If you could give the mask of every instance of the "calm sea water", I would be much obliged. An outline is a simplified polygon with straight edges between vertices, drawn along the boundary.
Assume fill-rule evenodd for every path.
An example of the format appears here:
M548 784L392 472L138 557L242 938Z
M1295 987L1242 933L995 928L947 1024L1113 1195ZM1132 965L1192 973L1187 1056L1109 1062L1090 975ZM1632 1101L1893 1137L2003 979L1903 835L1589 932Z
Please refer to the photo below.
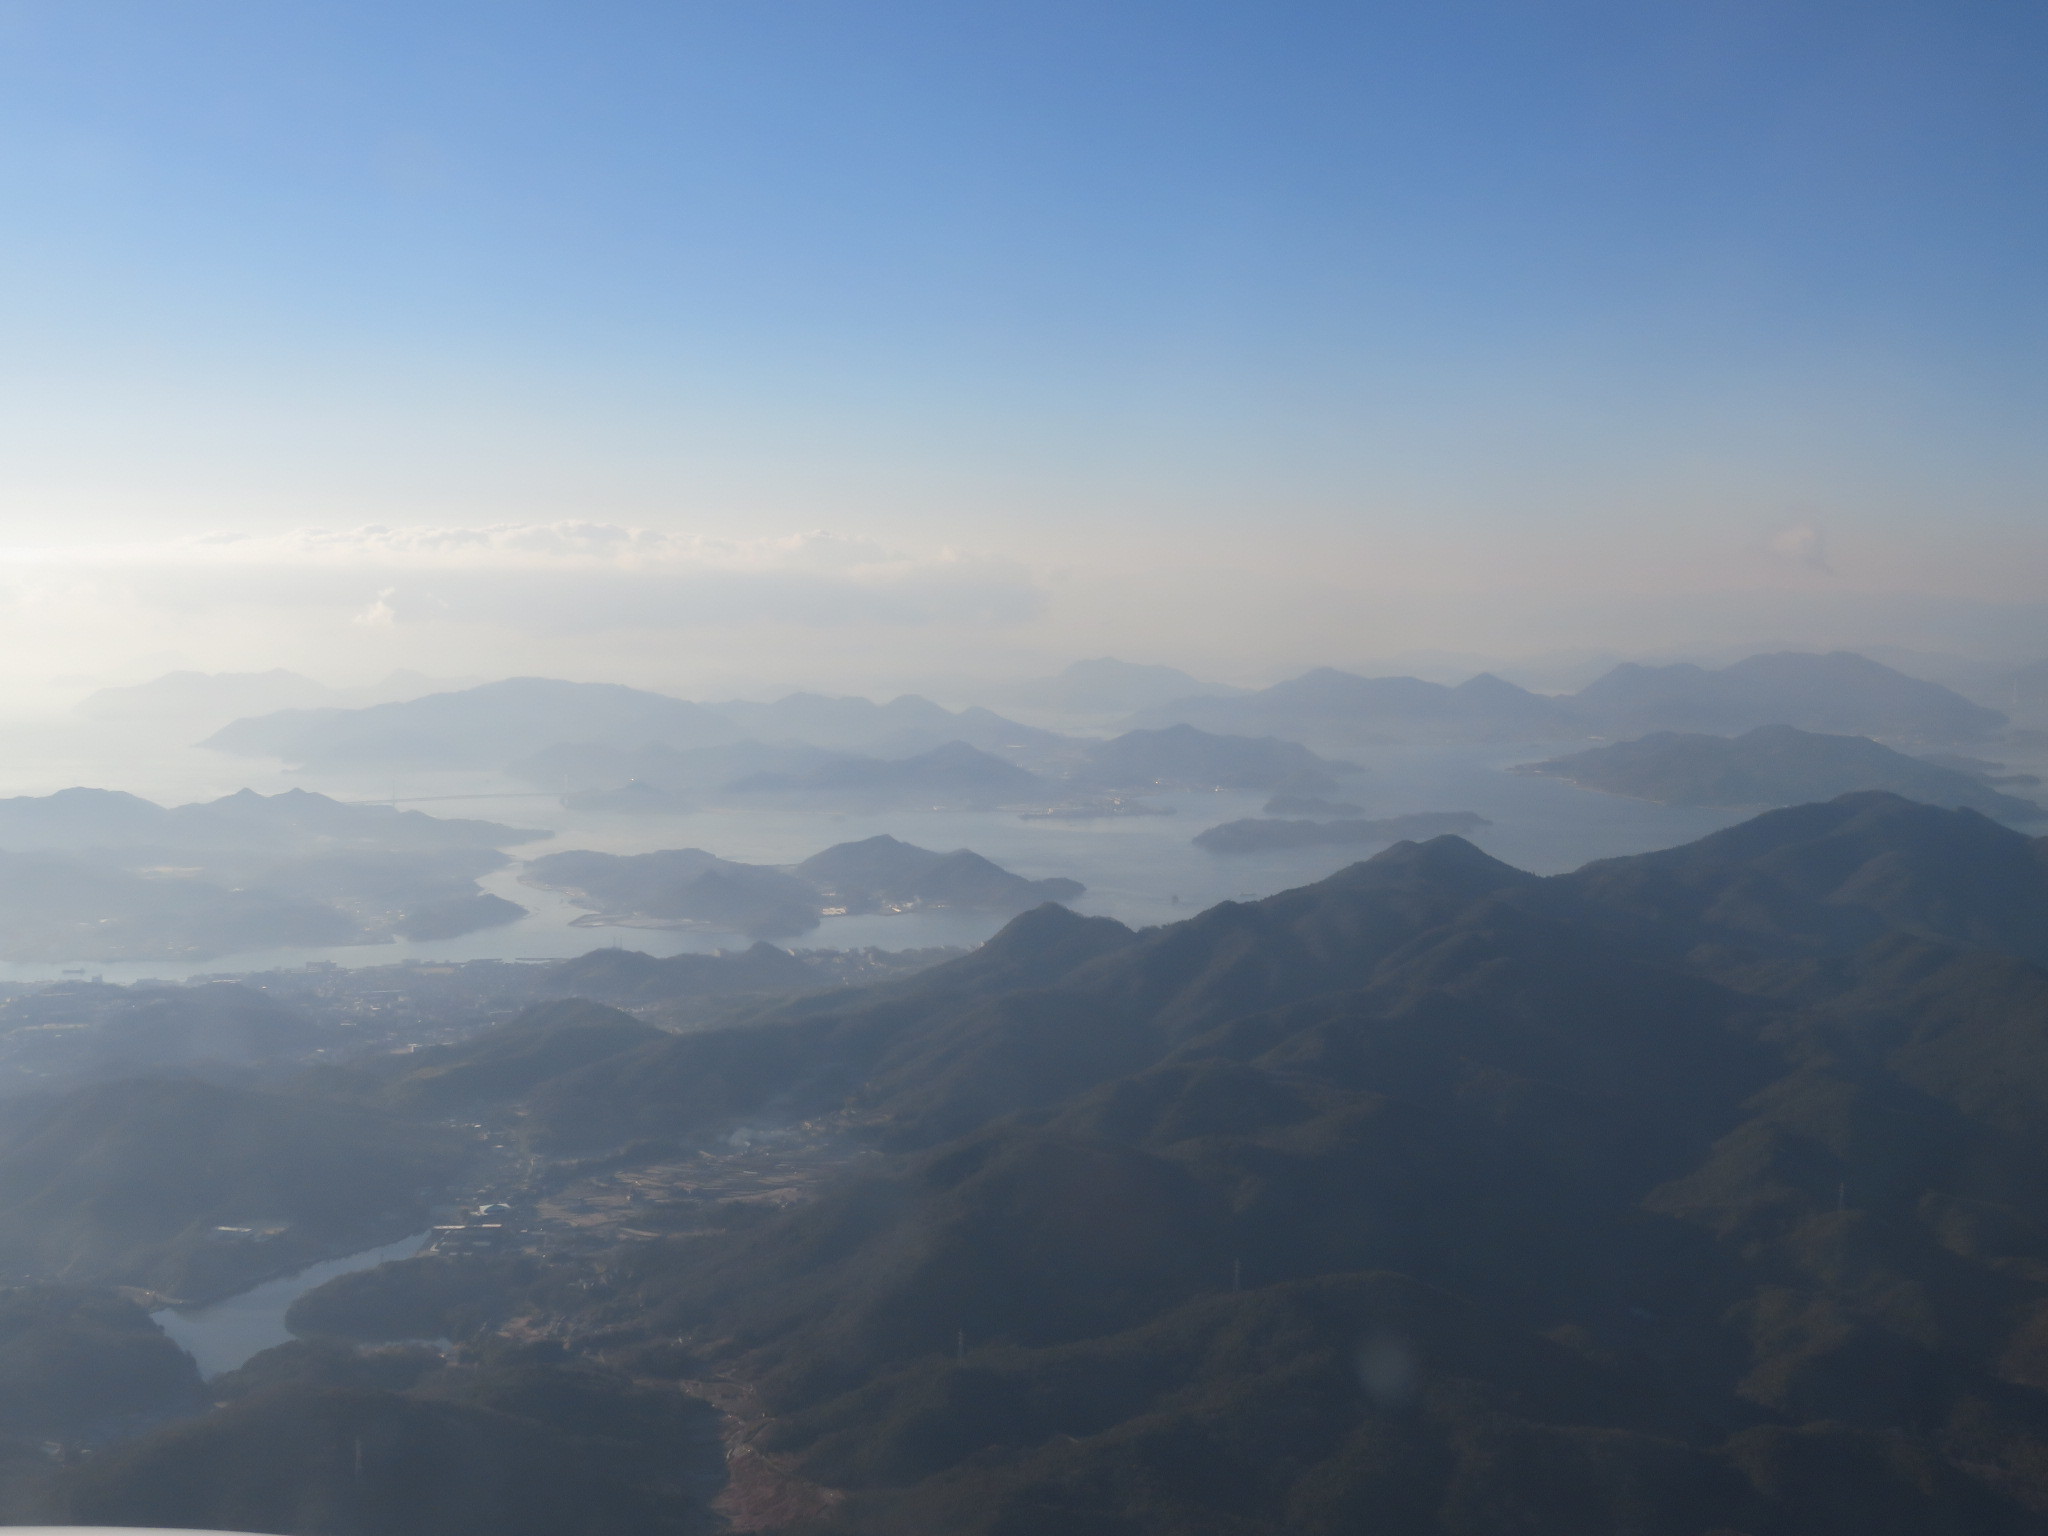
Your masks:
M483 818L551 831L551 839L514 850L521 858L574 847L626 853L694 846L734 860L774 864L795 862L831 845L884 833L939 851L966 846L1027 877L1067 876L1089 887L1073 906L1139 926L1173 921L1224 899L1261 896L1323 878L1373 850L1330 848L1218 857L1191 846L1193 835L1217 823L1258 814L1266 796L1256 793L1177 793L1156 797L1173 815L1090 821L1024 821L1012 812L907 811L861 814L776 809L708 810L676 816L628 817L569 812L554 799L478 775L422 775L378 784L257 768L239 776L266 793L293 784L350 799L397 797L432 814ZM1421 811L1471 810L1492 820L1471 841L1509 863L1541 874L1571 869L1589 860L1671 846L1743 819L1743 813L1667 808L1584 791L1560 782L1502 771L1541 752L1401 747L1380 750L1341 794L1374 817ZM86 972L117 981L296 967L317 959L349 966L490 958L564 958L614 944L662 955L745 945L737 933L569 926L582 912L556 895L519 884L517 868L487 878L486 887L530 909L520 922L451 940L313 949L270 949L180 965L157 961L87 966ZM981 913L935 912L830 919L790 944L797 947L902 949L979 943L1004 921ZM77 966L0 964L0 980L50 980ZM234 776L235 765L217 760L177 769L181 789L204 767L210 791ZM165 789L144 783L136 791L172 799Z
M382 788L422 810L550 829L551 839L517 849L522 858L573 847L623 853L692 846L745 862L789 864L831 845L885 833L937 850L969 847L1026 877L1068 876L1088 885L1074 907L1139 926L1175 921L1224 899L1262 896L1323 878L1373 850L1298 849L1220 858L1192 846L1193 835L1221 822L1259 814L1264 794L1180 793L1156 797L1173 815L1090 821L1024 821L1012 812L902 812L851 814L769 809L630 818L571 813L553 799L471 777L440 776ZM1582 791L1561 783L1502 771L1537 754L1403 748L1384 751L1341 794L1375 817L1418 811L1471 810L1491 819L1471 840L1504 861L1541 874L1568 870L1593 859L1675 845L1743 819L1742 814L1666 808ZM569 926L582 911L556 895L519 884L517 867L488 878L485 886L531 909L520 922L453 940L322 949L271 949L179 967L156 962L90 967L115 981L300 966L313 959L355 966L488 958L564 958L614 943L660 955L744 945L740 934ZM310 1267L199 1310L156 1314L165 1329L211 1377L290 1337L282 1318L294 1298L329 1278L416 1252L420 1237ZM940 911L828 919L794 946L910 948L981 943L1002 925L999 916ZM347 798L370 798L363 784L292 777L287 781ZM0 978L34 980L56 977L69 967L5 965ZM257 775L255 786L269 792L280 786Z

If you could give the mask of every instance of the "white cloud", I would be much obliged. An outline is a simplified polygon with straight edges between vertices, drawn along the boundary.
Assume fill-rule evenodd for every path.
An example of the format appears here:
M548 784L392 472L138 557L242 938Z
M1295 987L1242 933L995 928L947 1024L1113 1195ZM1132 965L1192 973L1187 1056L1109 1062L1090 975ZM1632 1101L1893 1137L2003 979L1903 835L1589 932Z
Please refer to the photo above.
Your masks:
M264 537L215 533L176 542L7 551L0 558L19 598L43 592L117 591L143 608L179 611L282 608L345 617L365 627L449 622L556 634L768 625L831 629L849 626L1001 628L1029 621L1044 608L1036 577L1014 560L951 550L909 551L820 531L753 540L712 539L606 522L567 521L558 523L308 529Z
M397 622L397 614L390 601L395 594L393 590L387 589L378 594L376 601L354 616L352 621L359 625L374 627L385 627Z

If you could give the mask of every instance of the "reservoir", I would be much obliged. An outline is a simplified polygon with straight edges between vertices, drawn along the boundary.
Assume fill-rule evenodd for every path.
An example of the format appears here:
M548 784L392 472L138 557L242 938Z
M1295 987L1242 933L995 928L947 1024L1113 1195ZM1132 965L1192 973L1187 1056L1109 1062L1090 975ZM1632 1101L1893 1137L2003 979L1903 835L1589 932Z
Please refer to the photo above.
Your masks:
M417 1254L428 1234L419 1233L389 1244L320 1263L202 1307L185 1310L166 1309L152 1314L167 1336L195 1358L202 1376L208 1379L235 1368L260 1351L289 1341L293 1337L284 1324L285 1313L296 1297L337 1276Z

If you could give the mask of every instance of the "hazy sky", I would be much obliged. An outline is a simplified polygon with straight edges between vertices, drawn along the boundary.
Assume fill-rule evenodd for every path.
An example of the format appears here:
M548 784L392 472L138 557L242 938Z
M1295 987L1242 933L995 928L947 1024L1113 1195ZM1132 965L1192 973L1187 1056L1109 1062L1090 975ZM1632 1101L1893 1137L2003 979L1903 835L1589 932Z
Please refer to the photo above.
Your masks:
M1117 653L1245 676L1435 647L1494 655L1803 640L2048 653L2043 271L2048 271L2048 10L2024 3L1721 3L831 0L0 0L0 630L19 674L133 678L167 666L499 672L838 683Z

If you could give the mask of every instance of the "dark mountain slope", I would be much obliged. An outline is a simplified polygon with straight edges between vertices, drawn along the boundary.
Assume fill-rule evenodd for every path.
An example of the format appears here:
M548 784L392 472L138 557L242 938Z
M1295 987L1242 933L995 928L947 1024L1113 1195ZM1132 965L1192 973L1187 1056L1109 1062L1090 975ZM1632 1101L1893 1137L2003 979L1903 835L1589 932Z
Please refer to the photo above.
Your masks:
M712 1120L755 1115L771 1101L805 1113L847 1101L893 1122L900 1145L957 1133L994 1114L1049 1101L1159 1060L1205 1030L1317 996L1401 979L1399 967L1380 975L1404 946L1432 931L1437 979L1403 983L1453 997L1483 974L1470 928L1449 927L1493 893L1564 928L1560 942L1636 947L1586 964L1666 963L1708 944L1707 980L1723 965L1784 964L1865 944L1891 931L2033 955L2048 930L2048 878L2038 845L1969 812L1944 812L1876 794L1774 814L1677 851L1599 864L1540 883L1451 838L1401 846L1316 885L1253 904L1226 903L1184 923L1138 937L1050 910L1021 920L978 953L870 995L812 1000L741 1031L679 1037L546 1086L534 1101L531 1125L548 1141L700 1131ZM1117 936L1104 952L1071 966L1044 953L1094 933Z
M1400 847L1317 886L1118 941L1021 991L977 988L959 961L875 1001L820 1001L769 1029L805 1037L748 1088L759 1107L791 1088L880 1118L885 1144L924 1148L813 1204L712 1242L642 1245L590 1322L629 1337L688 1337L758 1386L780 1417L769 1434L805 1474L853 1494L821 1531L1336 1532L1368 1517L1396 1533L2020 1531L2048 1530L2048 978L2039 967L2041 848L1983 817L1871 794L1775 813L1684 848L1533 881L1453 839ZM668 1109L672 1128L714 1130L735 1104L704 1094ZM1066 930L1082 920L1039 912L987 948Z
M1242 1013L1357 985L1381 958L1494 883L1525 878L1452 838L1429 845L1407 845L1408 857L1353 868L1318 886L1255 904L1225 903L1184 924L1142 936L1128 949L1081 969L1053 987L1014 992L933 1018L886 1041L851 1101L860 1111L888 1119L891 1145L917 1146L967 1131L1002 1113L1047 1104L1158 1060L1179 1042Z
M1139 933L1049 906L1026 913L975 954L880 987L793 999L740 1026L632 1045L540 1081L523 1108L543 1144L609 1149L638 1136L713 1147L736 1128L831 1113L886 1154L854 1160L816 1198L514 1275L497 1265L487 1313L614 1360L731 1382L757 1451L812 1485L810 1533L1153 1536L1499 1536L1826 1536L2048 1533L2048 969L2041 968L2042 846L1979 815L1866 794L1770 814L1686 847L1536 880L1451 837L1399 846L1317 885ZM316 1464L234 1408L183 1432L216 1489ZM390 1265L357 1288L425 1300L424 1272ZM459 1455L470 1443L421 1418L419 1441ZM376 1412L412 1414L425 1388Z
M258 1277L398 1238L426 1226L426 1195L459 1169L462 1150L450 1135L335 1102L191 1082L140 1080L93 1085L60 1097L14 1101L0 1124L0 1267L10 1273L143 1285L191 1298L232 1291ZM217 1241L215 1226L272 1229L267 1237Z
M170 1413L195 1409L200 1405L200 1380L192 1359L169 1340L139 1304L114 1294L52 1284L0 1289L0 1435L87 1441Z
M549 1085L534 1098L528 1124L549 1145L697 1131L710 1121L751 1116L769 1107L797 1116L840 1105L858 1085L862 1111L894 1120L896 1139L914 1145L971 1127L986 1116L1047 1101L1158 1059L1175 1039L1249 1008L1357 983L1383 954L1490 890L1531 880L1455 838L1406 845L1314 886L1252 905L1225 903L1186 923L1136 938L1120 925L1047 907L1019 918L976 953L850 1001L818 1000L741 1029L684 1036Z
M511 1101L552 1080L596 1062L669 1038L663 1031L614 1008L577 998L538 1004L460 1044L433 1047L403 1056L386 1056L317 1073L313 1080L326 1092L373 1099L399 1110L438 1118L464 1108Z
M96 1458L68 1475L61 1490L66 1517L88 1523L429 1536L613 1536L677 1536L716 1528L702 1501L715 1450L690 1399L609 1381L579 1391L560 1382L507 1382L502 1372L463 1391L467 1401L428 1388L404 1392L294 1384L275 1387Z
M322 1041L324 1031L296 1009L251 988L232 983L134 989L79 983L23 995L0 1006L0 1095L48 1089L89 1079L106 1079L152 1072L234 1079L253 1077L311 1053Z
M1066 972L1131 941L1131 931L1109 919L1084 918L1050 905L1023 915L979 951L903 982L801 1002L746 1027L682 1035L564 1076L538 1090L529 1104L528 1133L543 1145L554 1147L612 1145L636 1137L683 1134L772 1112L792 1119L840 1105L899 1035L912 1035L1022 987L1052 983Z
M1940 810L1878 791L1770 813L1680 848L1593 864L1544 884L1542 899L1599 921L1624 926L1646 942L1668 945L1721 944L1775 952L1856 946L1893 930L1951 943L1997 949L2038 962L2048 962L2048 843L2021 835L1970 810Z
M1000 1097L989 1081L1032 1083L1040 1103L1086 1072L1103 1084L1049 1118L999 1125L929 1154L900 1176L762 1233L671 1295L679 1315L717 1316L736 1336L761 1341L770 1381L836 1370L849 1379L968 1329L972 1337L1048 1342L1138 1318L1228 1281L1234 1267L1257 1284L1367 1268L1429 1272L1439 1284L1486 1290L1497 1309L1530 1325L1554 1316L1566 1299L1620 1315L1639 1270L1668 1271L1696 1243L1671 1224L1617 1247L1610 1231L1651 1186L1705 1157L1731 1106L1770 1082L1776 1056L1735 1027L1750 1005L1715 985L1561 947L1552 924L1498 907L1490 920L1397 961L1388 980L1362 992L1324 995L1210 1031L1158 1066L1119 1076L1114 1047L1070 1048L1049 1068L1032 1034L1057 1007L1019 1017L999 1004L966 1025L968 1047L925 1067L939 1079L918 1128ZM856 1097L910 1094L909 1083L877 1073ZM1581 1254L1566 1275L1536 1258ZM1525 1262L1503 1272L1502 1251L1522 1252Z
M636 950L598 949L550 968L544 982L551 991L567 996L655 1001L702 996L815 990L823 985L816 973L789 951L760 940L742 952L707 955L687 953L658 958Z
M979 1350L959 1364L930 1359L811 1414L785 1420L771 1441L824 1481L856 1490L826 1529L844 1532L932 1531L1038 1536L1071 1530L1174 1536L1189 1533L1447 1532L1465 1536L1734 1531L1806 1536L2024 1531L2010 1506L1886 1436L1835 1426L1810 1432L1751 1426L1710 1449L1654 1376L1589 1358L1565 1344L1499 1328L1479 1307L1396 1275L1344 1276L1200 1299L1131 1332L1044 1351Z

